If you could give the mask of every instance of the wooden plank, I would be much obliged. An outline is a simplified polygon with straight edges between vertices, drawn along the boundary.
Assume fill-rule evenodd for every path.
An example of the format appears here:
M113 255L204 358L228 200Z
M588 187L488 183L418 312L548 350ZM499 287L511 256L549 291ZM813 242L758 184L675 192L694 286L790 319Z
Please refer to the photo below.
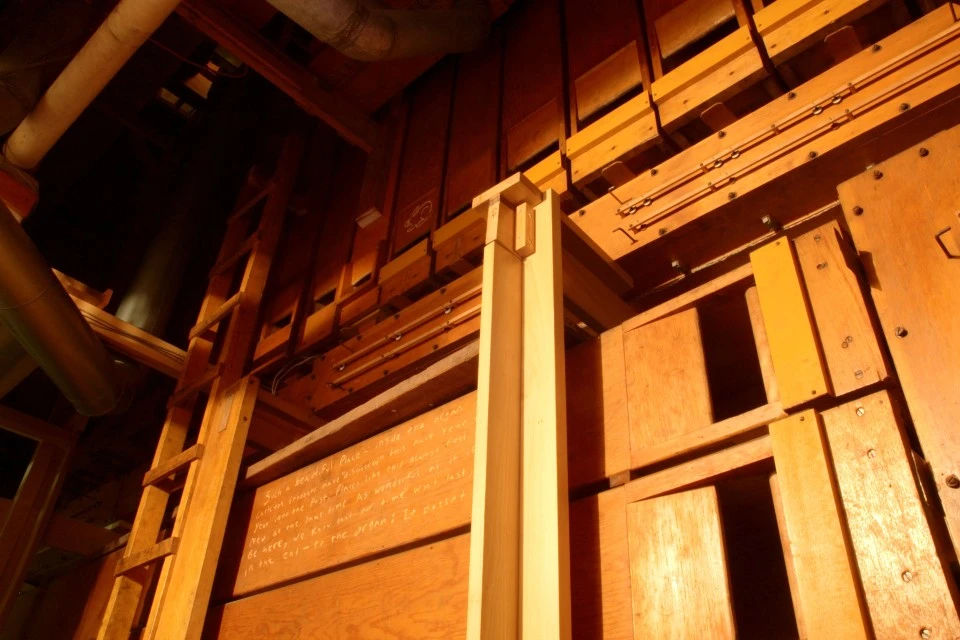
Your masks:
M188 465L198 459L202 456L203 446L198 442L179 454L166 460L160 465L151 469L145 473L141 486L159 485L166 478L182 470Z
M644 467L676 457L682 457L749 434L777 420L784 418L786 414L778 402L774 402L671 439L660 442L655 442L639 451L633 457L633 468Z
M630 454L623 335L621 328L617 327L601 334L597 340L578 345L566 352L568 447L568 477L570 486L575 487L610 477L630 469Z
M859 280L853 266L852 247L849 251L838 224L834 222L802 235L793 241L806 290L834 396L839 397L891 377L877 338L877 332L870 317Z
M398 181L393 223L392 255L396 255L428 234L439 224L442 203L440 199L454 76L453 63L447 62L434 67L415 86L412 93L409 119Z
M639 466L644 458L643 452L646 448L688 435L713 423L713 414L697 309L691 309L623 333L630 436L631 468Z
M801 280L794 250L789 240L782 238L751 253L750 257L756 282L764 324L783 405L787 409L800 405L827 394L831 391L803 282Z
M191 341L203 335L211 328L219 323L235 310L240 303L242 298L241 292L238 291L225 302L221 305L210 315L206 317L191 329L188 338Z
M702 457L670 467L664 470L640 477L627 483L625 487L628 502L634 502L678 491L715 483L719 480L730 475L768 465L773 456L770 437L765 435L754 439Z
M473 207L485 205L496 196L500 196L502 200L511 206L515 207L521 203L526 203L530 205L535 205L541 202L543 198L543 193L524 173L514 173L491 188L474 197L472 203Z
M46 442L53 446L63 449L70 449L77 442L77 434L66 429L20 412L5 406L0 405L0 429L12 432L38 442Z
M534 208L537 243L536 251L523 260L522 349L522 522L522 589L521 636L527 638L552 638L567 640L571 639L570 596L570 551L568 513L566 389L564 353L563 304L564 281L562 263L561 220L567 216L561 211L556 193L548 190L543 201Z
M470 393L260 487L246 497L232 518L230 530L243 533L225 545L219 561L224 598L237 597L298 579L367 556L441 535L469 524L476 394Z
M762 312L756 285L747 289L745 296L760 367L766 396L769 403L779 402L779 389L771 355L765 327L763 323Z
M780 492L779 482L776 472L769 475L769 482L783 553L793 609L800 638L808 638L804 621L795 567L793 561L791 543L784 517L782 498Z
M319 118L339 133L344 139L368 152L375 146L376 136L375 126L365 114L338 94L322 91L316 78L303 67L276 50L252 28L215 3L204 0L190 0L177 6L179 15L203 33L230 51L288 95L311 115Z
M571 610L573 638L602 638L606 640L634 640L630 573L624 570L624 562L629 556L625 494L622 486L599 494L572 502L570 506L571 575L576 577L572 583Z
M211 610L203 636L230 640L264 636L332 638L393 638L399 640L439 640L462 635L466 619L469 534L459 536L420 547L239 600ZM337 615L323 615L333 611Z
M682 637L703 637L732 640L736 635L718 500L715 487L706 487L676 494L627 504L627 519L630 556L630 572L633 597L633 628L635 638Z
M497 183L499 162L498 150L502 45L502 38L496 33L481 50L459 56L448 147L447 168L445 177L443 219L446 220L470 204L472 197Z
M883 391L824 412L822 416L865 595L875 636L879 640L902 638L906 629L929 629L932 637L960 637L960 622L955 605L957 594L948 569L939 558L909 460L907 437L889 392Z
M867 272L872 297L923 452L931 466L955 549L960 547L960 492L949 485L947 480L960 474L960 436L956 428L960 414L960 398L956 392L960 381L960 361L951 354L960 353L960 301L955 284L960 274L960 260L949 259L934 237L940 232L958 225L956 201L960 186L952 151L960 141L960 132L954 127L878 165L866 173L838 186L848 225ZM877 180L872 171L879 171L882 177ZM860 207L862 215L856 215L854 207Z
M171 537L163 540L148 548L130 555L125 554L117 564L115 570L115 575L119 576L129 573L146 565L176 553L179 546L179 539L175 537Z
M857 579L852 549L848 548L846 526L820 418L814 411L808 410L769 425L787 537L790 541L790 559L796 575L797 589L796 597L806 632L810 638L830 637L859 638L871 637Z
M505 639L518 637L520 620L521 433L522 375L522 301L517 292L522 291L523 269L521 260L512 253L512 228L509 249L496 240L487 242L484 250L482 300L480 323L477 407L471 528L467 628L467 640Z

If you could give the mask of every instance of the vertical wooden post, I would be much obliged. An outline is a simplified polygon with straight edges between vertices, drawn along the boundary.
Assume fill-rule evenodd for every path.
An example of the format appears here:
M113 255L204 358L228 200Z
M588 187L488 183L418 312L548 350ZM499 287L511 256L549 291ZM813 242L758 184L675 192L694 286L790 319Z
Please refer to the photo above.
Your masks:
M522 334L521 297L523 270L522 261L513 251L514 211L496 196L489 203L487 237L484 249L473 491L467 625L467 640L506 640L518 637L519 607L521 390Z
M535 207L536 249L523 262L523 365L522 584L522 637L527 638L553 638L564 640L571 638L569 548L566 414L563 315L562 251L561 242L561 212L556 194L550 189L541 203Z

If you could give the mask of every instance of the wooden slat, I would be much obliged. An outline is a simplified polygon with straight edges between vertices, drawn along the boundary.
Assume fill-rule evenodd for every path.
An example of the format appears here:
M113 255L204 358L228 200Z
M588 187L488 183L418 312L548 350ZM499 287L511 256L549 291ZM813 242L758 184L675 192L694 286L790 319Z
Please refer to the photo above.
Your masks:
M213 312L202 321L192 328L189 334L189 340L193 340L202 335L209 329L220 322L236 308L240 303L242 299L242 292L238 291Z
M565 250L562 256L562 274L563 294L565 306L570 309L584 322L596 331L603 331L618 326L636 313L633 307L627 303L603 281Z
M905 630L929 629L932 637L949 638L960 637L960 623L955 604L956 592L948 569L939 557L910 464L906 435L888 391L883 391L827 411L822 414L851 538L875 636L879 640L902 638Z
M543 201L534 208L537 243L536 251L523 260L522 351L523 375L522 428L522 589L521 636L525 638L553 638L569 640L571 636L570 600L570 550L568 517L567 448L563 312L564 279L562 265L561 220L567 216L560 210L558 195L548 190Z
M634 640L630 576L623 564L629 556L625 494L623 486L572 502L570 506L571 573L573 577L571 603L573 638L602 638L606 640Z
M561 229L563 249L567 252L616 293L622 295L633 289L634 285L633 279L626 271L610 258L596 242L576 225L571 222L569 217L565 215L561 221Z
M484 249L482 306L480 324L477 406L471 528L467 628L467 640L509 639L518 637L520 620L520 529L521 455L522 315L521 298L523 271L521 260L512 253L512 224L509 249L496 240L488 242Z
M796 621L800 638L809 638L806 630L795 568L791 558L793 552L784 514L783 506L778 477L776 473L772 473L769 477L770 490L779 532L785 563L785 567Z
M125 554L123 558L118 562L115 571L115 575L120 576L131 572L138 568L176 553L179 546L179 539L175 537L169 537L142 551L131 554Z
M960 361L955 354L960 353L960 298L956 284L960 279L960 260L949 259L934 237L949 227L955 232L960 225L956 207L960 186L954 152L960 142L960 130L953 128L909 149L838 187L846 219L856 246L864 260L870 290L925 459L929 461L955 549L960 547L960 492L947 484L948 477L960 475L960 401ZM862 215L856 215L854 207L861 207ZM940 237L949 244L949 233Z
M179 454L168 459L158 466L151 469L145 473L141 486L158 485L169 476L181 471L188 465L202 456L203 448L201 444L197 443Z
M752 432L775 421L787 416L778 402L774 402L671 439L661 442L656 442L636 452L633 458L633 467L643 467L675 457L681 457L735 438L748 435Z
M772 460L773 454L770 437L765 435L749 441L666 469L634 480L625 485L628 503L682 490L714 483L727 476L767 464Z
M718 500L715 487L706 487L694 490L627 504L630 573L633 595L634 638L698 637L722 640L733 640L736 636Z
M790 544L790 553L786 562L792 563L797 585L796 599L807 635L811 638L831 637L856 638L870 638L863 604L861 600L852 550L847 547L846 527L819 415L809 410L769 425L783 514L783 521Z
M573 487L610 477L628 470L630 466L629 425L627 410L626 379L622 330L617 327L601 334L597 340L576 346L566 352L566 359L569 485Z
M835 221L795 238L794 244L829 376L834 396L838 397L890 378L890 373L877 339L877 332L872 323L858 278L852 266L852 249L846 250L839 225Z
M630 433L631 468L639 466L643 460L643 450L685 436L713 424L713 414L697 309L690 309L624 333L624 349Z
M791 408L827 394L831 391L803 282L800 277L792 244L787 238L781 238L751 253L751 262L757 286L764 324L779 388L781 400L785 408Z
M185 382L181 389L172 395L168 402L168 407L180 406L192 398L201 391L209 390L213 382L222 375L223 369L222 363L218 363L207 367L203 374L192 380Z
M734 4L729 0L688 0L679 4L671 11L655 20L658 42L661 55L665 60L687 46L706 36L712 31L729 21L735 19Z

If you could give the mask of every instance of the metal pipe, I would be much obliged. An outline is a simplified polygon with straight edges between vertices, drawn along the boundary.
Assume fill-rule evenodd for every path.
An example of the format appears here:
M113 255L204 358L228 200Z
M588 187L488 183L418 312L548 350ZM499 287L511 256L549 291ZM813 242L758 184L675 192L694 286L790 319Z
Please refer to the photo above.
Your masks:
M121 394L121 387L114 362L88 325L71 299L15 218L4 205L0 202L0 319L80 413L93 416L108 413L115 407Z
M176 8L181 0L121 0L105 20L51 85L32 111L16 128L5 143L3 153L11 163L23 169L33 169L69 127L138 49Z
M487 36L490 26L490 10L486 0L458 0L450 9L434 10L394 10L378 6L373 0L267 0L273 6L299 24L318 39L329 44L345 55L358 60L371 61L395 59L469 51L480 46Z

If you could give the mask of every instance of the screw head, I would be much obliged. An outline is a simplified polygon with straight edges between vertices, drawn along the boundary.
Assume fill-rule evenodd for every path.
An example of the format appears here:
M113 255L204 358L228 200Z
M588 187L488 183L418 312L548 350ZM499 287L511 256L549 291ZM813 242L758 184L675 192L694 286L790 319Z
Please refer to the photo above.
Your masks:
M721 131L718 132L718 138L722 139L723 138L726 136L726 132L721 130Z
M899 111L904 112L910 109L910 104L906 103L901 103L899 106Z
M902 326L896 326L894 334L895 332L896 337L900 338L904 338L908 335L908 331Z
M797 96L796 92L790 91L787 95L788 100L792 100L796 98Z
M822 238L821 234L816 234L814 237L815 242L819 242L818 243L822 240Z
M861 416L862 417L865 413L865 408L861 406L856 408L856 412L857 416Z
M945 479L945 484L950 488L955 489L960 488L960 478L954 474L949 474Z
M678 260L673 260L671 263L671 267L676 271L679 273L683 273L684 269L682 263Z
M859 216L863 214L864 211L862 207L858 206L854 206L852 210L852 212L855 216Z
M653 168L650 172L651 176L654 176L658 175L658 170L657 168Z
M911 572L909 570L905 570L901 575L902 578L904 582L911 582L913 577Z
M667 229L665 228L661 228L658 230L658 234L661 236L666 235L667 231Z
M929 155L929 151L927 148L921 147L918 152L920 157L926 157Z
M931 629L925 627L920 630L920 637L926 640L932 637L932 633Z
M877 454L875 449L869 449L867 452L867 456L870 458L875 458Z
M728 200L732 200L736 198L737 196L736 192L729 192L728 195Z
M878 170L874 170L872 176L873 174L874 179L878 180L882 178L883 177L883 173L882 172Z
M874 53L879 52L882 48L883 47L879 44L874 44L871 48L871 49Z
M863 371L861 370L856 370L855 373L855 378L858 379L862 379L864 375Z
M822 270L826 269L828 265L826 262L822 262L817 264L817 268L818 270Z
M586 210L584 209L580 209L578 212L578 213L580 216L584 216L586 214Z
M808 155L808 158L811 159L815 159L818 155L819 154L815 151L810 151Z

